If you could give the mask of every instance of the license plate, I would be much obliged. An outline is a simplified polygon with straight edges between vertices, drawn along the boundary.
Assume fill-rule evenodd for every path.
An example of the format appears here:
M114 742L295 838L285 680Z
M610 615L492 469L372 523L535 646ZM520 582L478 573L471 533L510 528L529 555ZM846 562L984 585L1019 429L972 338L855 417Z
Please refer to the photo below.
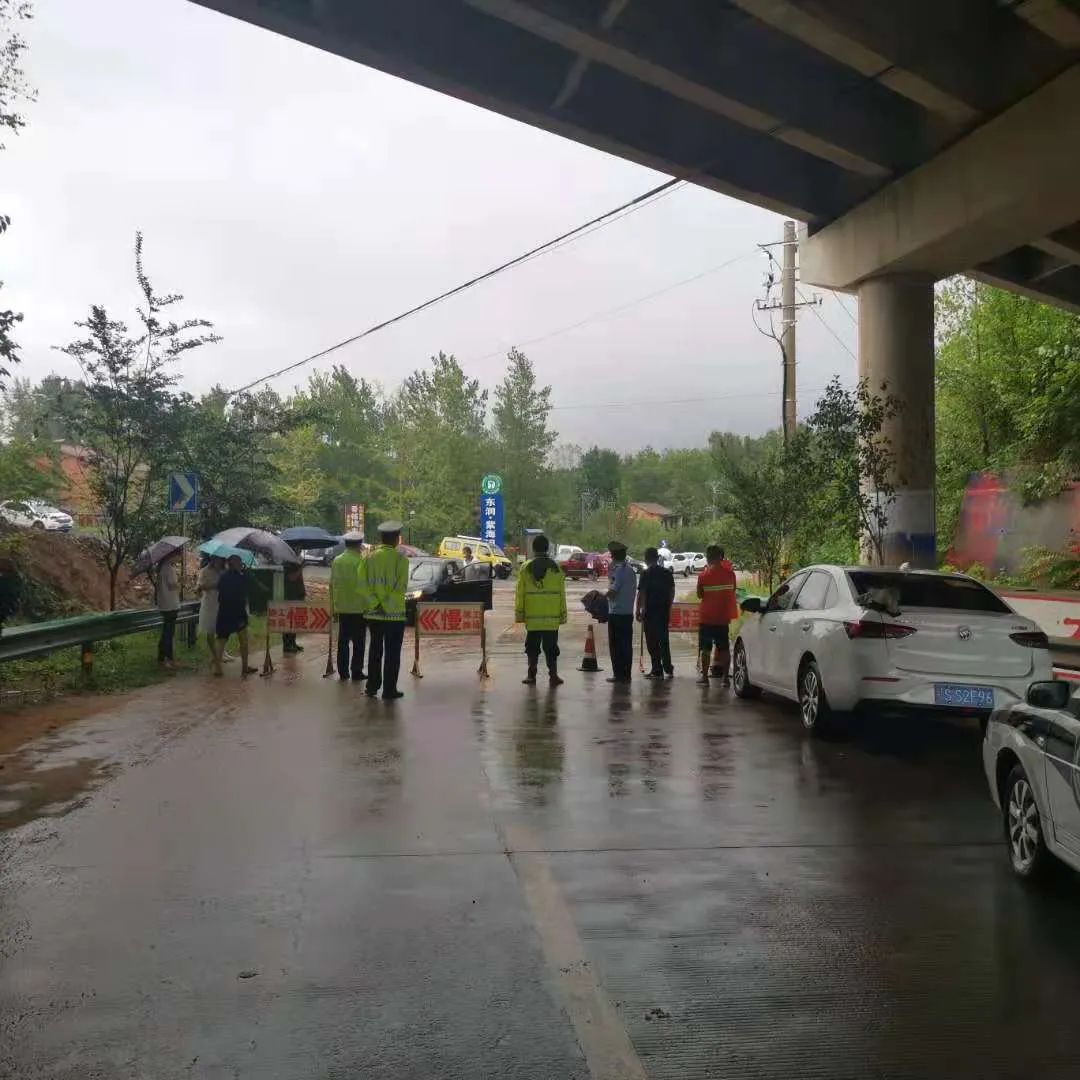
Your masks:
M992 688L988 687L957 684L940 684L934 684L934 701L938 705L993 709L994 704L994 692Z

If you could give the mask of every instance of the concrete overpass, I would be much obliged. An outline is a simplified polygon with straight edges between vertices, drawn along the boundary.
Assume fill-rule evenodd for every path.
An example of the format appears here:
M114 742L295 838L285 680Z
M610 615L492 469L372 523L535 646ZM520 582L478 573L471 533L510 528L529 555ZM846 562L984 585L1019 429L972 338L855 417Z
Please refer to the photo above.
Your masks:
M859 369L876 382L885 378L907 404L893 431L901 495L893 511L892 557L930 562L934 551L933 460L933 281L959 271L1080 313L1080 0L281 0L194 0L217 10L609 152L797 219L806 225L800 253L803 281L859 295Z

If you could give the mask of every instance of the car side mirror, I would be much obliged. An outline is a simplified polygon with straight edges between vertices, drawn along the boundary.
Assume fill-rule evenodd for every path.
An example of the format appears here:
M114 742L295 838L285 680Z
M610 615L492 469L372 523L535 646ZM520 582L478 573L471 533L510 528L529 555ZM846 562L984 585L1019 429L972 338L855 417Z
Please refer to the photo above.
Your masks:
M740 603L740 607L743 612L749 614L760 614L763 608L762 602L759 597L748 597Z
M1035 708L1050 709L1063 709L1067 707L1071 692L1071 685L1064 680L1034 681L1029 687L1027 693L1027 704Z

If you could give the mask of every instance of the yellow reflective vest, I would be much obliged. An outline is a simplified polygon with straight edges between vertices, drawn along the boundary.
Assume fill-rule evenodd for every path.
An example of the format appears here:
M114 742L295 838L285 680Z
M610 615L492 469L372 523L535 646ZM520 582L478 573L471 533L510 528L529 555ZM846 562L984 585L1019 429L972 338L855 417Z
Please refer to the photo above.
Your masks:
M333 614L363 614L369 603L366 590L365 559L359 550L348 548L335 558L331 565L331 595Z
M515 622L524 622L528 631L555 630L567 622L567 612L564 574L554 564L550 566L538 583L532 572L533 560L521 567L516 585L515 608Z
M367 619L377 621L404 621L406 616L405 607L405 595L408 583L409 571L409 560L393 546L383 544L366 558L366 581L368 597L368 606L365 614Z

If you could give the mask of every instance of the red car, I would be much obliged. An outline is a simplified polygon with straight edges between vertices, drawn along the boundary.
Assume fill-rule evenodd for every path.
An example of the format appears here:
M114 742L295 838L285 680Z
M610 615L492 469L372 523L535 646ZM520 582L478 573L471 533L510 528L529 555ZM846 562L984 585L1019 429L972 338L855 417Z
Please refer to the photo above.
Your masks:
M609 555L592 552L575 552L567 561L562 564L562 568L567 577L572 579L583 578L590 578L594 580L607 576L609 567L610 559Z

